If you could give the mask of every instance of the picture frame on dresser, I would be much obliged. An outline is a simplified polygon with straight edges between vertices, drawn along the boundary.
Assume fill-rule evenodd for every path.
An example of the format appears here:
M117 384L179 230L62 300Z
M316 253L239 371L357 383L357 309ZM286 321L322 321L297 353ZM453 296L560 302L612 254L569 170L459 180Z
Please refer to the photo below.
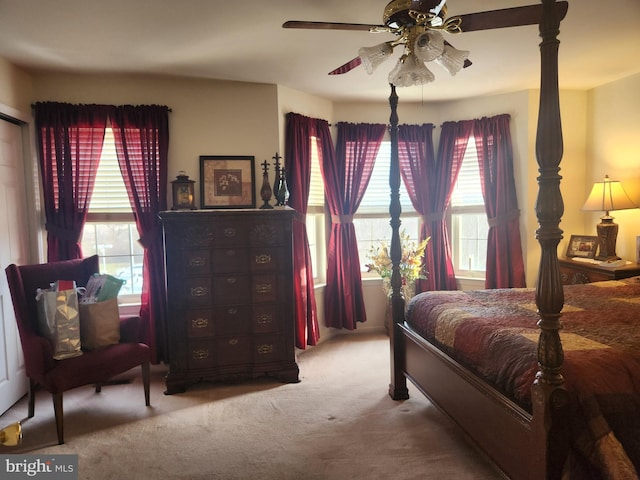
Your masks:
M598 245L598 236L571 235L566 254L566 257L571 258L575 257L595 259L596 252Z
M255 156L225 156L203 155L200 159L200 193L201 209L239 209L256 207L255 180Z

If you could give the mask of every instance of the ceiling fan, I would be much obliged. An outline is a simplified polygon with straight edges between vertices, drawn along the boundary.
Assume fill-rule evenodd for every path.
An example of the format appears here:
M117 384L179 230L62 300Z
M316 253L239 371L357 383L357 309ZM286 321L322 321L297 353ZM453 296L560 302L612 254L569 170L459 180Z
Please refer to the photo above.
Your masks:
M370 75L383 62L390 57L396 46L403 45L403 53L395 67L389 75L389 82L396 86L407 86L424 84L434 80L434 76L427 68L425 63L435 61L454 75L463 68L472 65L468 58L470 52L455 49L444 37L442 33L454 34L475 31L538 24L542 18L543 4L472 13L447 17L446 0L393 0L385 7L382 25L309 21L288 21L283 24L283 28L365 31L375 33L393 33L398 38L370 47L363 47L358 52L358 56L328 73L332 75L344 74L362 64ZM568 1L558 1L555 5L559 19L563 20L568 8Z

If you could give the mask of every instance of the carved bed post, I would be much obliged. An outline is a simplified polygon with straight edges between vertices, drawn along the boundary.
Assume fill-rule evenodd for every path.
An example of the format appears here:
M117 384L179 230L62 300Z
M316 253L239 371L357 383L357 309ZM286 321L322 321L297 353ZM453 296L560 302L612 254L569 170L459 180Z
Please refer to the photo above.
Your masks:
M389 128L391 149L390 154L390 171L389 175L390 195L390 205L389 209L392 232L390 251L390 258L392 262L391 291L392 328L390 328L391 380L388 392L394 400L409 399L406 379L403 372L404 346L403 342L396 342L397 334L397 325L404 322L405 301L402 291L402 284L399 264L402 257L402 249L399 231L401 223L400 217L401 213L400 194L400 173L398 153L398 118L397 111L398 99L394 85L390 83L391 91L389 102L391 111Z
M560 187L559 165L563 154L563 144L559 100L558 76L559 22L555 0L542 0L544 12L540 25L541 82L539 112L536 143L536 155L540 174L538 178L539 189L535 207L539 226L535 234L542 248L536 290L536 303L539 313L538 372L532 388L533 414L534 419L533 428L533 450L545 458L532 458L532 478L560 478L567 451L562 422L563 410L567 405L567 396L561 371L564 357L559 331L561 327L560 319L564 301L563 289L558 266L557 249L563 233L559 227L564 208ZM534 472L536 467L546 466L546 471Z

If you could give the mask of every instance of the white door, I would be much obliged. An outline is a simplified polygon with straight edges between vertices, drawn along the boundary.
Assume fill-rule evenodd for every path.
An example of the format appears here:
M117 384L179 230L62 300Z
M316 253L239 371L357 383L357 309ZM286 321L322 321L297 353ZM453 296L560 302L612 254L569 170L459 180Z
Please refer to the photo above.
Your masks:
M5 268L12 263L21 264L28 263L29 245L23 156L22 127L0 118L0 288L0 414L4 412L27 392L28 386L12 303L6 277Z

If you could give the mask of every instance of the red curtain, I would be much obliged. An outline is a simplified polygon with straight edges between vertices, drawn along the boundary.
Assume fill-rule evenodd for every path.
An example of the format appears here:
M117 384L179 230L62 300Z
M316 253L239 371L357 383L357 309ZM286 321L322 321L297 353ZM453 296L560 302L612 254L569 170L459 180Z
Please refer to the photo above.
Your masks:
M326 198L331 216L331 229L327 260L327 283L325 293L325 319L327 327L342 328L355 330L357 322L366 322L366 314L362 288L361 271L353 217L358 208L370 179L376 157L386 128L385 124L353 124L341 122L337 125L338 133L335 157L324 154L321 166L324 181Z
M513 155L509 124L510 117L508 114L474 120L474 134L476 142L482 187L489 226L487 252L485 288L495 288L525 287L525 275L519 224L519 212L516 194L513 166Z
M457 286L453 266L450 242L448 236L445 215L445 211L449 204L452 191L458 176L469 138L472 132L473 121L462 121L460 122L445 122L442 126L437 158L433 171L427 179L427 188L429 192L429 210L423 215L423 220L426 226L426 235L431 237L429 248L427 249L426 262L429 274L426 283L427 290L456 290Z
M77 105L49 102L34 104L34 111L38 153L41 172L47 235L47 257L49 262L63 260L82 258L80 241L88 210L102 149L107 119L110 107L95 105Z
M425 219L431 210L432 201L431 197L434 192L428 188L430 175L435 172L436 164L433 141L434 124L423 124L421 125L400 125L398 131L398 153L400 172L414 209ZM426 279L416 280L415 289L416 293L430 289ZM419 241L423 240L429 236L427 222L421 222ZM428 256L425 250L425 262L427 277L433 266L433 255ZM427 250L433 248L428 245Z
M322 120L314 119L290 112L286 117L285 150L287 181L290 192L289 206L296 210L293 226L293 249L295 316L296 347L303 349L308 345L315 346L320 338L319 332L312 266L305 220L307 210L311 171L311 141L318 141L318 151L321 157L327 141L332 151L328 122Z
M167 208L167 177L169 132L168 127L168 108L164 106L116 106L112 119L112 125L119 164L131 203L141 244L144 248L143 275L140 316L148 327L146 343L151 347L153 360L158 362L166 358L167 349L166 338L165 276L164 269L162 231L158 213Z

